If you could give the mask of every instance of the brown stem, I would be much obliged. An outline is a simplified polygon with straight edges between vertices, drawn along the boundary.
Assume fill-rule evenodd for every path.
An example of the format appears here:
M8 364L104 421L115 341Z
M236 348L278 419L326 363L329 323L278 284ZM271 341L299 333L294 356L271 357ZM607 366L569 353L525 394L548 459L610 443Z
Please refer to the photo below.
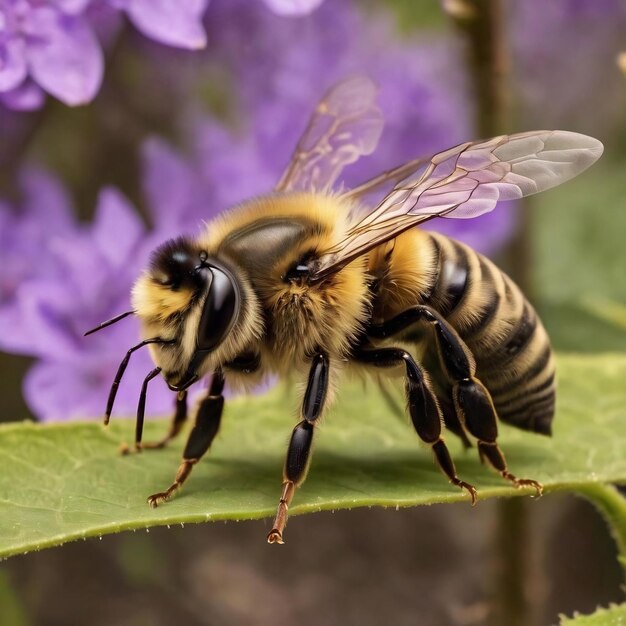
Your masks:
M503 0L464 0L460 3L456 2L456 6L462 5L464 9L452 13L453 19L467 41L468 62L473 81L477 111L477 122L478 134L484 138L506 132L510 126L510 94L507 83L509 61L503 24Z
M467 42L468 64L474 86L478 134L482 137L488 137L509 132L511 127L511 99L508 78L510 65L504 25L504 0L455 0L450 6L457 9L449 11ZM498 528L494 547L498 563L494 585L495 604L491 623L519 626L530 624L530 605L525 588L528 565L526 557L529 549L528 542L530 537L526 504L522 499L513 498L501 501L497 508ZM530 249L529 235L530 229L530 211L521 211L518 228L504 258L504 266L525 292L529 285Z
M510 59L504 24L505 0L455 0L450 11L454 21L467 41L468 63L475 91L476 119L478 136L485 137L511 132L512 103L509 82ZM531 246L530 242L531 222L531 213L526 205L518 214L518 226L505 252L502 265L528 296L531 285Z

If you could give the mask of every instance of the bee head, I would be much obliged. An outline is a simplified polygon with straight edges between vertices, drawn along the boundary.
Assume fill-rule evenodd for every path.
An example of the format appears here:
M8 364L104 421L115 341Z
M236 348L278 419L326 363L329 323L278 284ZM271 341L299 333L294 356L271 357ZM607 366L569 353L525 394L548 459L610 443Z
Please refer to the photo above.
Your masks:
M150 265L150 278L156 284L172 292L179 292L184 291L192 293L201 290L203 286L203 278L198 271L207 255L196 248L191 240L184 237L180 237L166 242L153 252Z
M159 363L171 388L185 388L205 373L207 359L223 345L233 343L231 332L242 315L243 303L241 282L232 270L219 260L211 257L194 242L184 237L167 241L153 253L149 270L139 279L133 290L133 303L138 315L145 325L144 334L161 336L174 341L171 347L159 349Z

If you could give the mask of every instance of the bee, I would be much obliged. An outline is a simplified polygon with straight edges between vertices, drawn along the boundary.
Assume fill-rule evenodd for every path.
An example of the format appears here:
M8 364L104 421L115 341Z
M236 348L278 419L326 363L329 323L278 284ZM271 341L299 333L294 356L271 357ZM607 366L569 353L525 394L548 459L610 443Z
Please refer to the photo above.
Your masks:
M306 476L317 426L331 405L342 376L351 371L404 378L407 411L418 437L431 447L437 464L452 484L467 491L473 504L477 498L476 487L460 479L443 437L444 427L459 436L467 447L475 439L479 456L516 487L529 487L542 494L540 482L512 475L497 441L499 419L520 428L549 436L555 404L555 364L548 336L535 311L514 282L486 258L460 242L415 227L435 217L469 219L492 210L498 201L516 199L554 187L582 172L600 157L604 146L594 138L567 131L534 131L461 144L427 159L413 160L349 190L331 191L344 166L373 151L384 126L373 83L365 77L352 77L331 88L318 104L286 170L273 192L247 201L215 218L195 237L176 237L160 246L132 289L132 310L98 326L92 333L134 313L141 322L143 340L128 351L113 382L104 419L108 423L118 386L133 352L147 345L156 366L143 381L138 405L135 450L163 447L178 434L187 416L187 389L202 378L210 376L209 392L200 402L175 480L166 490L147 498L153 508L173 497L210 446L221 424L225 382L236 389L250 390L268 375L305 381L297 423L289 440L283 472L282 491L268 543L282 543L290 503ZM168 432L161 441L141 444L147 386L159 374L176 394L176 410ZM373 209L366 209L368 195L385 193Z

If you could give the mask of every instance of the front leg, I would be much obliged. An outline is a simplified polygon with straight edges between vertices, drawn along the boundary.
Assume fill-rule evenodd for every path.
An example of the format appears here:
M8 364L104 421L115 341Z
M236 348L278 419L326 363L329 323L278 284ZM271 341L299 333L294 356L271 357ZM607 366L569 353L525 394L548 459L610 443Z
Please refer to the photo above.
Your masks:
M187 419L188 414L187 399L187 390L177 392L175 406L175 410L167 432L161 439L154 441L142 442L140 447L132 450L127 443L122 443L120 447L120 453L123 455L129 454L134 451L162 449L179 434Z
M154 508L166 501L181 487L190 474L194 466L206 452L209 448L219 429L223 410L224 400L222 393L224 386L224 379L221 372L215 372L207 397L203 399L198 408L195 424L188 438L183 454L183 458L173 482L168 489L150 496L147 502Z
M327 396L329 379L329 363L327 355L319 353L313 359L308 378L308 382L303 401L301 412L302 421L297 424L292 433L283 472L283 490L272 529L267 537L268 543L283 543L283 532L287 522L288 509L295 493L296 488L305 480L308 467L315 422L324 410Z

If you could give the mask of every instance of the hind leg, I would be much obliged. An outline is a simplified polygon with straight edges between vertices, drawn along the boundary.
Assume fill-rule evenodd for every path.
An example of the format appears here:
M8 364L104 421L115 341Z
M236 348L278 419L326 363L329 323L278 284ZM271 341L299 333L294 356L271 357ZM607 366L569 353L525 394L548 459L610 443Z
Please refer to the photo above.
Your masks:
M468 437L464 428L459 418L453 403L443 398L445 397L437 392L437 397L440 404L446 429L453 433L460 438L463 445L466 450L472 447L472 443Z
M415 306L385 323L373 326L368 329L368 336L384 338L405 330L414 324L426 322L433 325L437 347L443 369L452 386L452 393L455 411L459 421L471 435L477 438L478 451L482 461L486 460L506 479L512 482L516 487L531 486L541 495L543 488L540 483L531 479L519 479L508 470L505 458L496 441L498 433L496 411L489 393L479 379L475 377L476 369L474 359L469 349L449 323L433 309L425 306Z
M460 479L457 475L455 466L447 447L441 435L442 427L442 414L430 383L423 370L407 352L398 348L380 348L378 349L359 349L353 356L356 361L378 367L388 367L404 364L406 372L406 391L407 403L411 420L418 435L423 441L431 446L440 469L446 474L451 483L469 492L474 505L476 501L477 492L474 486Z

